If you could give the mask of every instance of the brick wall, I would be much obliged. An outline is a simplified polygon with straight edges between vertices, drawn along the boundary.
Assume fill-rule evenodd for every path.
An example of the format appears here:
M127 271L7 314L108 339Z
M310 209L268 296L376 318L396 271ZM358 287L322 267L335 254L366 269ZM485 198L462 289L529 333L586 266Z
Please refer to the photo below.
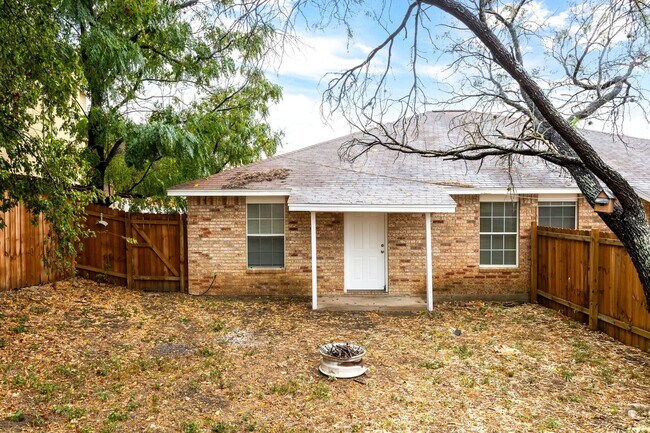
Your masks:
M306 295L310 293L311 269L309 226L309 214L295 214L285 219L285 253L286 271L271 270L262 272L247 269L246 248L246 199L242 197L188 197L188 261L189 291L193 294L203 293L209 288L215 274L216 278L209 294L285 294Z
M250 270L246 264L246 199L242 197L189 197L188 202L188 236L189 282L190 294L202 293L209 287L216 271L216 279L209 293L230 295L249 294L260 295L273 294L311 296L311 263L310 216L308 212L285 212L285 270ZM432 214L432 241L434 297L445 298L481 297L497 299L509 297L523 299L529 290L530 255L530 223L537 218L537 196L522 196L519 200L519 267L514 269L488 269L479 267L479 196L453 196L457 203L456 213ZM389 291L395 294L426 294L425 218L423 214L387 214ZM343 213L317 213L317 253L319 294L343 293L344 284ZM579 228L589 228L600 222L584 199L579 199Z
M388 283L390 293L397 294L426 294L426 237L425 218L423 214L388 214L387 220Z
M318 213L316 222L317 230L317 264L318 292L323 294L328 293L336 293L343 290L344 282L344 277L343 273L344 265L344 253L343 249L344 235L344 213ZM311 244L309 240L306 248L311 249ZM309 292L311 295L311 280L309 283ZM301 212L309 217L308 212ZM294 212L289 212L289 214L297 214ZM309 267L311 273L311 261ZM310 252L308 257L312 258Z
M306 296L311 294L311 251L310 214L306 212L285 212L285 270L259 270L247 268L246 247L246 199L242 197L188 197L188 230L189 289L192 294L202 293L208 290L216 272L216 277L209 294L237 295L242 294L267 295L293 295ZM319 293L334 292L343 286L343 249L338 247L343 245L343 214L319 213L318 218L317 245Z
M466 195L453 197L457 204L456 212L452 214L432 214L432 237L434 298L438 296L444 298L461 298L468 295L475 295L486 298L500 298L510 294L514 298L521 298L529 291L530 253L530 223L537 217L537 198L524 196L519 199L519 218L520 222L519 239L519 268L479 268L479 221L480 203L478 195Z

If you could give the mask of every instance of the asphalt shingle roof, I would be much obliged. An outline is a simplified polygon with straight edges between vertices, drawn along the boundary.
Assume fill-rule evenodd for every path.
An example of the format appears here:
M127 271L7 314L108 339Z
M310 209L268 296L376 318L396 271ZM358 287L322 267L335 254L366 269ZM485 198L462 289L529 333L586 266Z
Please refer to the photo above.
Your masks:
M269 180L253 181L240 188L248 190L290 189L289 204L388 205L429 205L434 204L453 205L453 200L448 194L490 188L506 188L512 183L516 189L560 189L576 187L572 179L558 167L549 165L534 157L521 157L510 170L500 159L487 158L482 161L454 161L401 153L381 147L375 147L353 161L339 157L340 147L353 137L348 135L244 166L231 169L215 175L173 187L169 192L178 196L185 191L215 191L231 189L230 184L242 174L267 173L279 169L288 169L284 176ZM584 130L583 134L605 161L621 172L642 197L650 199L650 140L626 137L625 143L607 134ZM410 143L419 148L447 149L458 145L464 131L452 127L462 113L456 112L431 112L422 117L417 138ZM352 148L352 154L361 150Z

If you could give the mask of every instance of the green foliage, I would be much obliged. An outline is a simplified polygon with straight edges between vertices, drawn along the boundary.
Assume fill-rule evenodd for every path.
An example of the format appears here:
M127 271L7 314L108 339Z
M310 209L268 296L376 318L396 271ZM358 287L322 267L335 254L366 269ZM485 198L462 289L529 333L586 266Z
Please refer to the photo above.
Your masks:
M279 100L282 91L266 79L259 65L275 36L271 22L276 18L271 3L262 2L244 13L243 7L226 0L172 2L165 0L8 0L0 3L0 143L0 213L21 202L35 215L42 214L50 224L49 260L61 265L69 265L84 235L83 207L92 201L108 204L120 200L129 200L130 209L152 208L171 210L184 206L181 201L166 198L167 187L218 172L228 166L247 163L275 152L281 137L265 124L269 105Z
M439 369L445 366L444 362L443 362L439 360L435 360L431 361L427 361L421 362L418 365L419 367L428 369L433 370Z
M198 422L193 420L191 421L186 421L182 423L181 428L182 433L199 433L202 431Z
M15 422L22 422L25 420L25 416L23 410L19 410L9 415L5 418L6 421Z
M451 350L461 359L465 359L471 357L473 353L467 346L463 345L460 346L456 347L455 347Z
M310 393L310 397L316 399L327 401L330 397L330 393L329 389L326 384L320 383L316 383L311 386Z
M228 433L237 431L237 426L231 423L221 421L219 422L218 422L212 426L212 432L217 433Z
M271 393L283 396L286 395L291 395L295 396L299 390L299 383L295 380L291 379L285 383L281 383L273 384L270 388Z
M247 163L275 152L280 138L264 121L268 113L268 105L280 99L280 89L265 78L258 64L273 38L270 7L262 3L245 13L239 6L220 0L178 3L159 0L124 0L119 2L66 0L60 9L80 36L77 54L85 81L84 86L90 105L87 118L80 124L86 144L85 156L92 168L91 179L94 186L107 192L109 201L127 198L132 209L157 207L170 208L180 204L164 197L169 186L218 172L226 166Z
M545 427L549 429L555 429L559 427L559 423L557 420L553 419L549 419L545 421L544 426Z
M57 13L58 1L9 0L0 3L0 37L3 42L0 49L0 212L10 210L20 201L35 215L42 214L50 223L48 246L52 254L47 255L47 259L57 265L65 265L84 234L80 221L82 207L92 199L92 190L76 189L88 167L81 157L76 131L80 118L77 97L82 79L73 44L65 40L69 33ZM0 229L5 223L0 215Z
M210 357L214 356L215 352L209 348L205 347L207 348L201 348L198 352L200 356L206 357Z
M109 414L107 418L108 422L113 423L124 421L128 419L129 415L127 412L121 411L120 410L116 408Z
M219 332L223 330L224 329L224 325L222 321L220 320L216 320L213 325L212 330L214 332Z
M27 326L20 324L22 325L17 325L10 328L14 333L24 333L28 331L28 327L25 327Z
M68 404L62 405L55 405L53 408L54 413L65 416L70 420L76 419L84 417L87 413L86 409L82 408L74 407Z

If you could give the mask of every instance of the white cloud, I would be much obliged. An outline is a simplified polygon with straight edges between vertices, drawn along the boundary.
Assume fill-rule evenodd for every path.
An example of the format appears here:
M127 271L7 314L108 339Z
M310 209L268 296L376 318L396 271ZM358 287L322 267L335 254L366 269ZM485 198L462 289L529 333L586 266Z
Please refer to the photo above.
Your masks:
M566 26L569 18L569 11L566 10L558 12L554 12L547 8L545 4L541 2L533 1L527 5L525 12L525 20L529 29L531 25L538 27L549 27L554 29L558 29Z
M365 59L368 47L340 37L322 36L300 36L299 41L286 47L283 56L275 59L272 63L273 70L279 75L299 77L319 81L326 73L342 71L357 65Z
M650 135L650 124L638 108L630 112L620 126L620 130L625 136L647 139ZM596 119L590 119L591 125L584 121L579 125L585 128L599 131L607 133L612 133L612 127L611 123Z
M452 69L445 65L428 65L424 66L418 66L418 74L428 76L439 82L448 82L455 75Z
M629 136L647 139L650 135L650 123L641 115L636 115L625 121L622 128L625 134Z
M350 133L350 128L345 120L340 116L334 116L325 123L320 112L320 101L302 94L290 93L285 93L282 102L271 108L269 122L273 128L283 130L285 134L282 147L277 153L284 153Z

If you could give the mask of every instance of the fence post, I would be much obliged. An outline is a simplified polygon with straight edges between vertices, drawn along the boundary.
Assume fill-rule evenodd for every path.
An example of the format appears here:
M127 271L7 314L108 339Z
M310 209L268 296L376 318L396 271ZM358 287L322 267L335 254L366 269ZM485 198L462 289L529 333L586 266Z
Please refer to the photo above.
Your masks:
M598 229L592 229L590 234L589 257L589 328L596 331L598 328L599 296L598 289L599 269L599 240L600 234Z
M531 265L530 276L531 280L530 301L533 303L537 303L537 291L538 269L538 251L537 244L538 240L537 229L537 222L532 220L531 227Z
M127 212L124 220L125 224L125 236L127 241L126 244L126 263L127 285L127 289L132 289L133 285L133 257L132 250L133 252L132 239L132 230L131 213Z
M185 294L186 290L185 255L185 229L183 216L181 213L179 216L179 235L180 251L179 262L180 284L180 292Z

